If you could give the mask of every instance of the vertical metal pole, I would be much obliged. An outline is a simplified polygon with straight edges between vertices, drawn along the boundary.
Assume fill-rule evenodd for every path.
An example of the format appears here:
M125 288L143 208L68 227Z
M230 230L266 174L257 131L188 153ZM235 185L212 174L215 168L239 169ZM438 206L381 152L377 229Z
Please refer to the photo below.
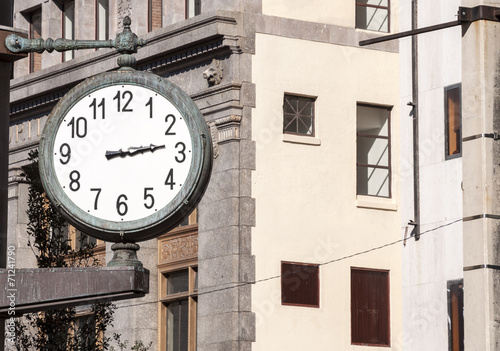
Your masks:
M419 128L418 117L419 107L418 98L419 94L418 85L418 40L417 35L412 35L412 89L413 115L413 174L414 178L413 182L414 188L414 219L415 225L413 233L415 240L420 240L420 210L419 169ZM417 0L412 0L412 30L417 29L418 23L418 4Z

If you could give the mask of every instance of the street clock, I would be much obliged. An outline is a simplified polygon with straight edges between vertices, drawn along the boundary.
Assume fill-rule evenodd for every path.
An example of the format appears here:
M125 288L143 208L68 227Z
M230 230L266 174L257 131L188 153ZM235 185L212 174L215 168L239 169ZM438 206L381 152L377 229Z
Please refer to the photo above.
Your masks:
M101 74L86 80L69 91L59 102L50 114L41 138L39 163L42 183L49 199L56 205L67 221L83 232L106 241L131 242L146 240L162 234L176 226L191 213L201 199L209 181L212 164L212 143L209 130L201 113L189 96L178 87L163 78L153 74L127 69Z

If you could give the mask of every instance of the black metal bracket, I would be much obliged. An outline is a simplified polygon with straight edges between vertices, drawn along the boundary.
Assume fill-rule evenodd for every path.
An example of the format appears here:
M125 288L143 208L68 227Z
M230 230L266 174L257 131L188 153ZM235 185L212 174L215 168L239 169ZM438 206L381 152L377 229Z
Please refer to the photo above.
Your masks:
M474 22L479 20L498 21L500 20L500 8L491 6L484 5L480 5L472 8L463 7L459 7L458 18L461 23Z
M457 20L440 24L430 26L411 30L389 35L379 37L360 41L358 45L364 46L401 38L434 31L456 26L464 24L464 25L469 24L475 21L482 20L494 21L496 22L500 21L500 8L486 5L480 5L472 8L459 7L458 16Z

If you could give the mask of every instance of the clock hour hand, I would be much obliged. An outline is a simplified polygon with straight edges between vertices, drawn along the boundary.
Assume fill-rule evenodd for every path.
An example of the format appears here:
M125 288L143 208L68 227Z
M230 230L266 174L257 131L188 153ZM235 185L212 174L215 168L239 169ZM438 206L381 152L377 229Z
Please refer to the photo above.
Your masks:
M158 145L150 144L149 146L131 147L130 147L126 150L121 149L117 151L106 151L105 155L108 160L113 159L111 158L119 157L132 156L137 154L138 153L143 153L146 151L154 152L156 150L161 148L165 148L165 145Z

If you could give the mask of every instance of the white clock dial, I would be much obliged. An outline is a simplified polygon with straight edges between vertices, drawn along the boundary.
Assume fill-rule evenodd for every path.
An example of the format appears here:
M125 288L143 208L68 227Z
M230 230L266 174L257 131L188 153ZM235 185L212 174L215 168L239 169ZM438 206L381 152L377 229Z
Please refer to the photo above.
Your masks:
M190 171L193 149L189 128L183 116L173 104L163 96L145 87L131 84L121 84L108 86L89 93L74 104L61 120L55 134L52 157L56 178L67 197L78 207L92 216L103 220L117 222L135 221L153 214L169 204L182 189Z

